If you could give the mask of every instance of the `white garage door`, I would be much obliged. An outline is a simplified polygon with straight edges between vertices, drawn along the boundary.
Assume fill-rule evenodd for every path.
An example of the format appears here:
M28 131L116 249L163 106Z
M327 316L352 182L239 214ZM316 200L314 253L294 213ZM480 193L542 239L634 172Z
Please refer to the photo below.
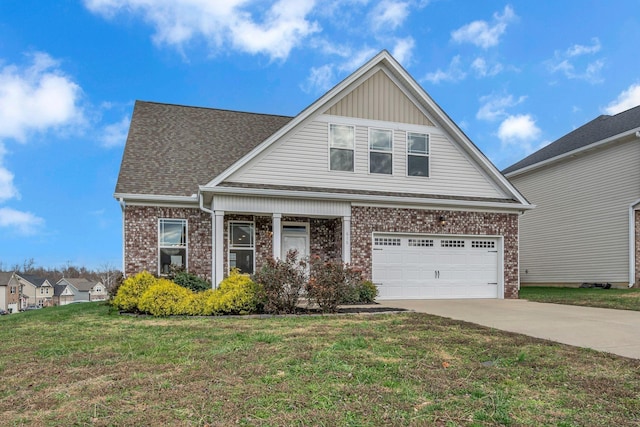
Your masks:
M425 236L386 234L375 234L373 238L372 274L374 283L379 287L379 299L444 299L467 298L497 298L499 294L498 272L499 242L497 238L487 237Z

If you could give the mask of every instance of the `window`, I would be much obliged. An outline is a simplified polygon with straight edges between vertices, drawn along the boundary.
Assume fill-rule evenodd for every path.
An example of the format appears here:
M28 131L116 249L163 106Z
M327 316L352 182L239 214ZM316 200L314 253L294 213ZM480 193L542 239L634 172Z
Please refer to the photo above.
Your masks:
M10 292L11 294L15 294L16 292L16 288L15 286L11 286L10 288Z
M385 174L392 174L392 150L393 142L392 131L379 129L369 129L369 165L370 173Z
M434 240L432 239L414 239L410 238L409 240L408 238L408 246L413 247L433 247L434 245Z
M450 247L459 248L457 247L464 248L465 246L465 241L463 240L442 240L441 243L441 247L446 248L446 247Z
M354 157L355 135L355 130L354 126L330 124L329 129L330 163L330 170L335 171L354 171Z
M412 176L429 177L429 135L425 134L407 132L407 175Z
M374 245L377 246L400 246L401 244L401 239L399 238L376 237L375 237L374 240Z
M181 219L159 219L159 264L160 274L169 274L171 266L187 269L187 220Z
M229 227L229 269L238 268L241 273L254 274L255 243L254 240L254 224L251 222L230 222Z

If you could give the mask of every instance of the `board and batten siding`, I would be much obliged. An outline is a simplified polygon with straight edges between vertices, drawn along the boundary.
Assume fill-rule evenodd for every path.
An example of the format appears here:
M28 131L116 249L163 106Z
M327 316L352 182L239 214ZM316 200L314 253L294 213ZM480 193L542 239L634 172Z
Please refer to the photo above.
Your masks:
M351 117L383 121L405 123L428 126L435 126L400 89L383 70L379 70L325 112L329 115Z
M634 141L595 150L576 157L511 178L512 182L536 208L520 218L520 261L521 283L526 284L572 284L604 282L626 284L629 280L629 205L640 198L640 144Z
M330 116L323 115L308 124L289 137L277 142L254 158L246 165L227 178L228 182L343 189L379 191L469 197L504 198L505 194L467 158L462 149L452 142L437 127L406 125L412 131L418 131L430 134L430 178L406 176L407 160L406 149L406 132L403 128L403 124L371 121L367 121L367 125L362 125L363 120L357 120L355 152L355 172L330 171L328 139ZM393 130L393 175L369 174L368 127ZM349 118L340 117L335 120L342 124L348 123Z

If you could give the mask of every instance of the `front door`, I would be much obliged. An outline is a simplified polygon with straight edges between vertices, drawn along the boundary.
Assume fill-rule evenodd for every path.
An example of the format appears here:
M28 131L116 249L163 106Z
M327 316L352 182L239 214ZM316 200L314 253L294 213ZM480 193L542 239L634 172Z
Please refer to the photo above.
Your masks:
M286 223L282 225L281 254L281 259L286 259L286 256L289 251L294 249L298 251L298 259L303 259L309 257L309 228L307 223Z

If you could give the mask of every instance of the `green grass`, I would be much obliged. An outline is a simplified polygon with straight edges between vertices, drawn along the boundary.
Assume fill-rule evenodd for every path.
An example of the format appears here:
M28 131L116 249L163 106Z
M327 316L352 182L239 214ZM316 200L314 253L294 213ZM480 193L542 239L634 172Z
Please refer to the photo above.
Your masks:
M640 289L635 288L629 289L576 288L540 287L522 287L520 290L520 298L525 299L530 301L574 305L640 311Z
M264 318L161 318L121 316L99 302L38 310L0 318L0 340L3 344L0 360L0 424L10 426L76 426L165 425L188 426L360 426L395 425L478 426L503 425L622 426L640 424L640 361L562 345L437 317L417 313L365 316L301 316Z

